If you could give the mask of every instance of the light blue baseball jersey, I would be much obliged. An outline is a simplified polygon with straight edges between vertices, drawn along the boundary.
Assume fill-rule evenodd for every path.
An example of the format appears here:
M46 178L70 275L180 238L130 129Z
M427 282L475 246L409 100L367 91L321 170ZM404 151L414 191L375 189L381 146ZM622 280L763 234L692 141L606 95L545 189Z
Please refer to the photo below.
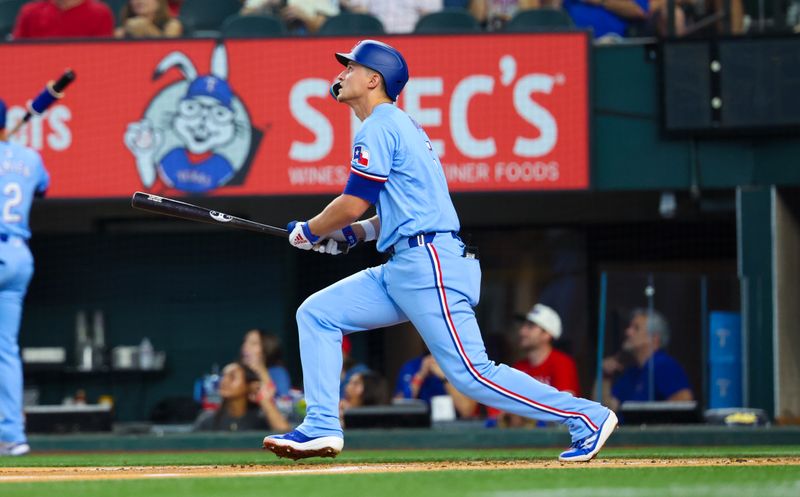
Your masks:
M428 232L457 232L460 228L457 214L451 201L445 176L439 159L425 131L407 114L392 104L387 103L376 106L355 136L350 178L343 193L360 197L375 204L381 224L380 236L377 241L378 250L384 252L402 238Z
M35 192L45 192L49 184L49 175L43 164L40 155L32 149L8 142L0 142L0 233L17 236L27 239L31 236L29 225L29 212Z
M24 299L34 268L33 257L25 241L31 236L28 224L30 206L35 192L43 192L49 184L49 176L43 165L39 154L28 148L0 140L0 439L2 443L25 443L22 394L23 390L23 378L18 343L18 337Z
M408 321L414 325L452 385L465 395L480 403L508 412L548 422L559 422L568 426L574 442L597 432L609 415L609 410L600 404L559 391L507 365L495 363L488 358L473 308L479 301L481 273L479 260L466 256L465 246L459 238L442 232L458 232L459 223L440 163L425 132L405 113L390 103L376 106L356 135L349 179L344 192L376 204L381 225L377 248L383 252L393 248L391 258L381 266L365 269L310 296L296 311L307 413L304 421L296 430L306 437L344 437L339 418L339 379L342 368L342 335L385 327Z

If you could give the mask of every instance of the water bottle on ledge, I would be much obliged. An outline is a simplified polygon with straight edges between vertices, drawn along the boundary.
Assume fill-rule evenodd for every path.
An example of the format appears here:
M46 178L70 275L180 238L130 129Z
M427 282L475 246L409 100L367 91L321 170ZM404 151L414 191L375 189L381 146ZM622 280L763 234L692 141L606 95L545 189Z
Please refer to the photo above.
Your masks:
M102 368L108 365L106 353L105 334L105 324L104 313L100 310L96 310L93 315L93 321L92 325L93 333L93 366L96 368Z
M75 367L80 371L91 371L93 368L93 349L91 341L89 338L87 316L85 311L81 310L76 313L75 332Z
M203 376L200 383L201 397L200 402L203 410L214 410L220 407L221 402L221 398L219 394L219 383L220 379L219 372L219 365L213 364L211 373Z
M142 340L139 346L139 365L142 370L149 370L153 369L154 363L154 349L152 344L149 339L146 337L142 339Z

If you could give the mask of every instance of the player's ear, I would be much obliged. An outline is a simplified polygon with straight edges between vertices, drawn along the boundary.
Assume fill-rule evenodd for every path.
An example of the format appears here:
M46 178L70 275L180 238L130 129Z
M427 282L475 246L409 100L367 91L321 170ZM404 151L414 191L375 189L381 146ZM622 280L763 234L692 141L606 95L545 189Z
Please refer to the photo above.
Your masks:
M382 87L383 83L382 77L379 72L372 71L369 83L368 82L368 87L371 89Z

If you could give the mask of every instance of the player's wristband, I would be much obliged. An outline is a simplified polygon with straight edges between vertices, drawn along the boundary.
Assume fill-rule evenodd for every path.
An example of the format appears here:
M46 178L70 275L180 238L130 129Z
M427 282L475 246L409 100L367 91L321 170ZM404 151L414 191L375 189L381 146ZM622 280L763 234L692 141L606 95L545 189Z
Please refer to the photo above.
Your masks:
M302 228L304 234L308 240L308 241L312 243L312 244L317 242L320 238L319 236L313 234L310 229L307 221L306 223L303 223Z
M344 237L349 246L349 247L353 247L358 243L358 239L354 231L351 226L346 226L341 230Z
M371 221L367 220L363 220L355 223L361 226L365 233L365 237L364 241L366 242L374 240L378 237L374 226Z

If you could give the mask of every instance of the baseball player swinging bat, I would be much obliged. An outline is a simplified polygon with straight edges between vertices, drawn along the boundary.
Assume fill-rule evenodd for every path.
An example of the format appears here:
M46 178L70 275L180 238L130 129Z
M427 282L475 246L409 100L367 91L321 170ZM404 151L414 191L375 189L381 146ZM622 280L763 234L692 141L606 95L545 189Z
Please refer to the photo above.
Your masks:
M75 72L71 69L67 69L56 82L52 81L48 82L44 89L31 101L27 105L27 111L23 118L9 132L9 136L15 133L34 116L38 116L42 114L57 100L63 98L65 89L75 80Z
M203 223L224 225L233 228L288 238L288 230L241 218L181 201L143 192L135 192L132 197L131 202L132 207L155 213ZM346 242L339 242L339 250L346 254L349 247Z

